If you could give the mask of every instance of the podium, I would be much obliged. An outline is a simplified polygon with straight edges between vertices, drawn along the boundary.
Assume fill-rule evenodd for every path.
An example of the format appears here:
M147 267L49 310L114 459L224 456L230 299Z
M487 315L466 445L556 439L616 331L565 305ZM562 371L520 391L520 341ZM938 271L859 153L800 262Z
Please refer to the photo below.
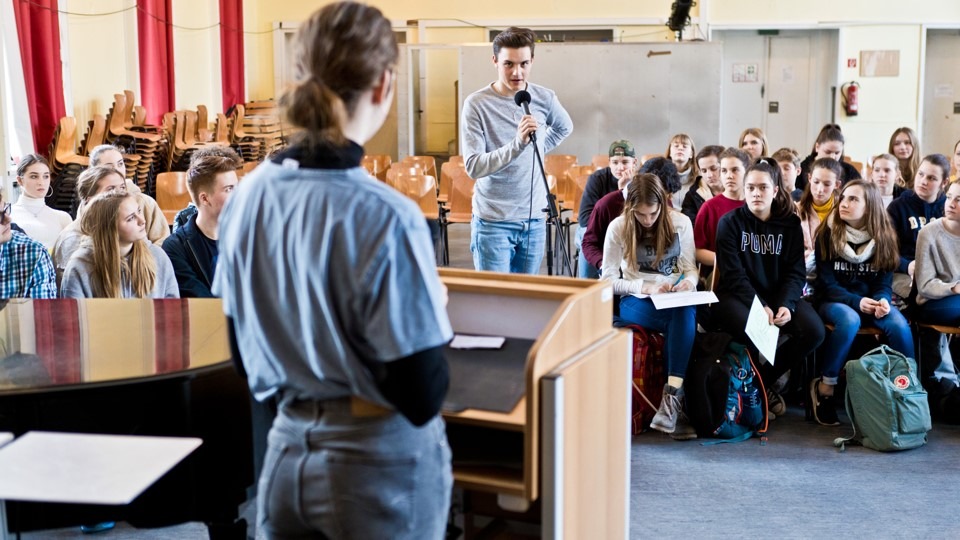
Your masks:
M522 513L539 502L543 538L627 538L629 517L631 333L611 327L613 293L609 284L569 278L494 273L442 268L439 274L449 293L448 312L454 331L459 334L501 336L521 341L533 340L518 376L523 378L523 396L509 413L472 408L444 413L453 454L455 484L466 491L493 493L502 509ZM447 398L459 402L459 396L452 395Z

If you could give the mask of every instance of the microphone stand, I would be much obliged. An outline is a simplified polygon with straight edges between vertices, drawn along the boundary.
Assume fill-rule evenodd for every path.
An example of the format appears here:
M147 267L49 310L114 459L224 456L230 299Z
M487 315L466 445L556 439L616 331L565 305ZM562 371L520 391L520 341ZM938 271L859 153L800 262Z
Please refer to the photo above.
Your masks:
M560 249L562 266L558 270L558 274L562 275L568 271L570 276L574 278L568 249L566 232L561 223L556 197L551 191L537 143L534 131L530 136L530 140L534 147L535 157L540 170L543 183L546 191L547 207L542 210L547 213L547 223L546 248L548 275L553 275L553 268L554 254L549 226L553 226L556 232L556 239Z

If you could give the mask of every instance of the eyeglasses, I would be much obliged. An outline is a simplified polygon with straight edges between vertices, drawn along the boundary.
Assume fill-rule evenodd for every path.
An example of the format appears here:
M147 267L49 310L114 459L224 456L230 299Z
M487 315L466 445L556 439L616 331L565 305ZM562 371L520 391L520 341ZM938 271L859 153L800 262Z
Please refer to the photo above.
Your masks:
M11 203L4 203L0 208L0 221L11 215L11 210L12 206Z

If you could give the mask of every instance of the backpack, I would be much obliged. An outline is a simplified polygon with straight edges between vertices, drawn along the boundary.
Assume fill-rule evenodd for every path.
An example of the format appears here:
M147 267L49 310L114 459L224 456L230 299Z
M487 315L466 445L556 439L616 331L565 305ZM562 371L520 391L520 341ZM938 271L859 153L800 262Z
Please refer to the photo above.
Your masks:
M755 434L760 434L764 443L766 439L767 417L766 392L745 346L733 341L729 335L720 333L698 334L698 341L695 345L695 355L684 380L685 396L688 416L699 437L710 437L724 440L714 442L736 442L748 439Z
M857 360L848 362L845 366L847 385L845 401L846 409L854 428L854 433L851 437L834 439L834 445L844 451L847 441L880 451L895 451L919 447L927 442L927 433L931 428L931 418L927 394L920 384L915 361L882 344Z
M648 331L637 325L630 325L626 327L633 332L633 349L632 378L633 382L632 399L632 433L635 435L647 431L662 398L663 387L666 383L665 362L663 357L664 339L660 333Z

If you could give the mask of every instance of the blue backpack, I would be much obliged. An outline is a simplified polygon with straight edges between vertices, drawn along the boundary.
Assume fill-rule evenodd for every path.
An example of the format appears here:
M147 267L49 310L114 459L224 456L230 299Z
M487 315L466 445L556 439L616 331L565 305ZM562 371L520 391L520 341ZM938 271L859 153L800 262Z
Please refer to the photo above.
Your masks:
M722 439L714 442L738 442L759 434L765 443L767 424L766 412L767 407L765 390L745 346L731 341L726 337L727 342L720 356L706 354L695 357L687 373L684 384L688 418L700 437ZM716 340L721 338L701 338Z

